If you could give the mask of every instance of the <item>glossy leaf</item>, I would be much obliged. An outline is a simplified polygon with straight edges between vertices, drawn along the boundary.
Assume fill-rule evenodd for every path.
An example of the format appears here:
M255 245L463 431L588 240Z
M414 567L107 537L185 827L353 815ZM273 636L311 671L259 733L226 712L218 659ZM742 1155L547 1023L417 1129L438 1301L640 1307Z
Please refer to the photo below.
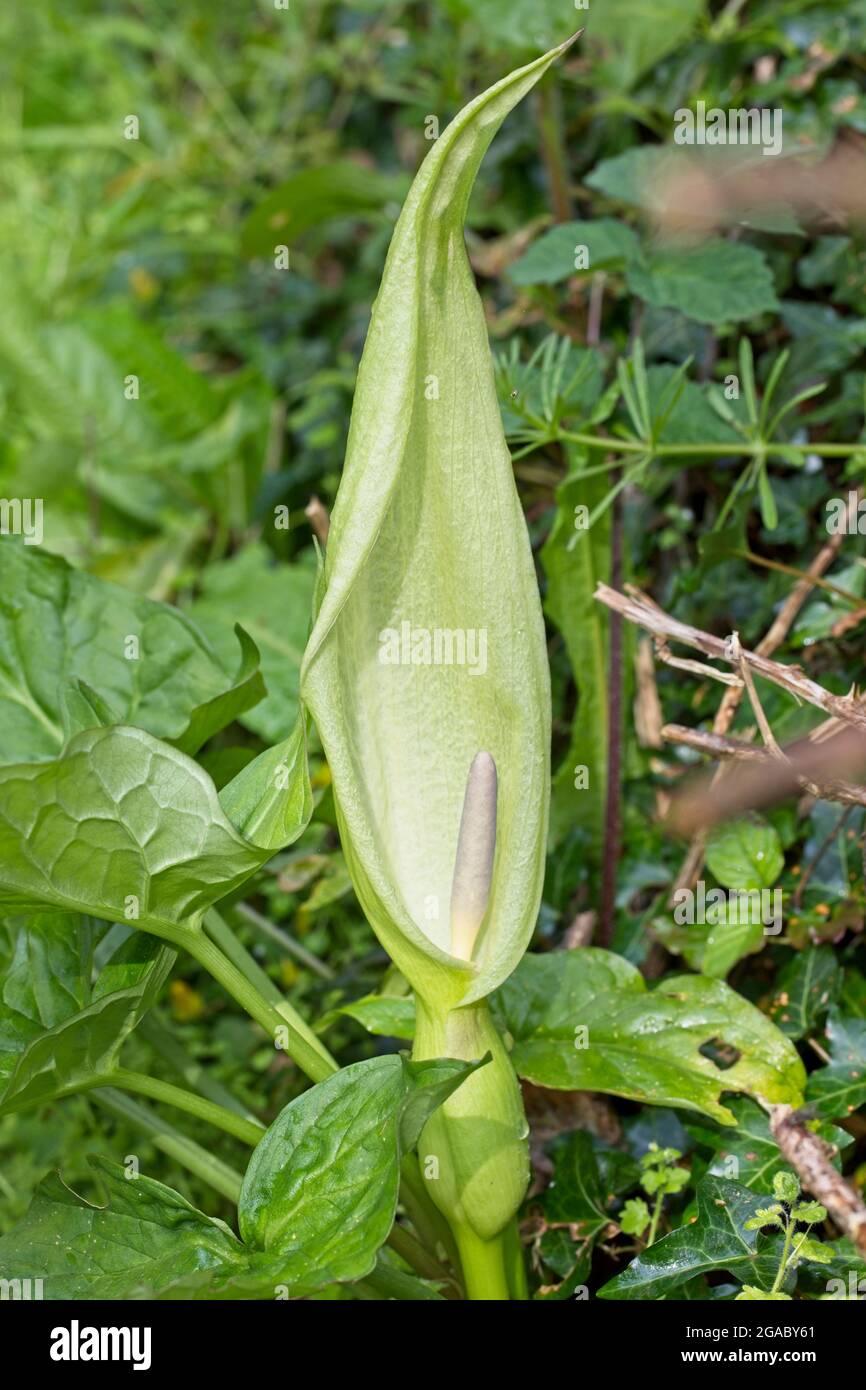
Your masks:
M760 1288L768 1289L774 1281L779 1261L778 1245L756 1230L744 1231L743 1226L766 1203L766 1199L735 1183L716 1177L706 1177L697 1187L697 1219L665 1236L643 1252L625 1270L599 1290L599 1297L610 1299L655 1299L669 1296L687 1281L699 1275L713 1272L726 1273Z
M475 1068L460 1062L410 1063L395 1054L353 1064L320 1083L284 1109L253 1153L244 1181L239 1206L240 1233L248 1247L282 1259L286 1281L306 1288L312 1266L321 1282L361 1278L374 1267L376 1253L390 1231L396 1209L400 1156L415 1143L428 1116Z
M812 946L795 954L779 974L769 1011L770 1016L783 1033L795 1041L815 1032L820 1021L834 1002L842 983L842 973L835 950L830 946Z
M344 851L362 907L389 953L414 987L444 1007L483 998L513 970L532 933L541 892L548 797L549 683L543 622L533 560L500 423L484 317L463 241L463 222L478 166L500 123L564 50L564 45L500 81L468 105L435 142L414 182L391 243L358 375L347 454L327 547L322 600L302 668L302 696L313 714L331 767ZM496 860L490 902L472 966L450 954L449 905L458 831L470 764L482 749L493 755L499 778Z
M58 557L7 541L0 548L0 587L15 599L0 606L0 759L44 760L57 755L70 731L66 702L76 700L75 729L103 722L110 711L114 722L131 723L194 753L204 741L262 698L264 691L255 645L243 634L232 635L225 671L204 634L179 610L116 587L70 566ZM92 721L88 724L79 680L91 690Z
M826 1032L830 1053L830 1063L810 1075L805 1096L816 1113L829 1118L845 1118L855 1110L866 1104L866 1020L847 1018L834 1011L827 1024Z
M787 1169L787 1165L770 1131L768 1115L754 1102L743 1097L730 1101L730 1109L736 1121L736 1128L711 1126L697 1121L688 1121L685 1128L699 1143L710 1147L712 1154L708 1169L709 1174L732 1179L758 1193L768 1194L773 1192L773 1179L777 1173ZM816 1132L839 1151L854 1142L844 1131L828 1124L821 1124ZM837 1169L841 1169L841 1159L838 1151L831 1160Z
M760 1012L720 981L689 975L666 979L650 991L636 968L614 953L587 948L527 957L494 998L494 1015L512 1040L511 1059L519 1075L539 1085L555 1088L596 1090L647 1102L697 1110L730 1125L735 1118L721 1100L724 1091L745 1092L775 1102L801 1103L805 1074L795 1049Z

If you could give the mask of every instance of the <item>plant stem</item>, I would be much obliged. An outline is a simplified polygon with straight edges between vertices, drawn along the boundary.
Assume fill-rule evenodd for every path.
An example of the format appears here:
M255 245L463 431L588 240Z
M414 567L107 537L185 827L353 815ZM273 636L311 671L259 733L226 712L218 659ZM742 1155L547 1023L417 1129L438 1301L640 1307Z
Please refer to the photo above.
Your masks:
M775 1293L779 1291L785 1275L788 1261L790 1257L791 1244L794 1232L794 1223L789 1214L786 1220L785 1240L778 1270L770 1293Z
M240 1174L137 1102L111 1087L92 1091L92 1099L102 1108L146 1133L157 1149L171 1157L230 1201L237 1204L243 1179Z
M205 915L205 928L207 933L228 959L265 1001L273 1005L282 1016L282 1022L289 1025L304 1041L318 1053L323 1062L330 1065L332 1071L338 1070L338 1065L328 1050L302 1017L284 997L279 989L239 940L230 927L214 908ZM295 1058L306 1074L311 1075L299 1060Z
M507 1278L504 1240L501 1234L490 1241L482 1240L469 1226L455 1226L454 1231L459 1250L468 1300L473 1301L510 1301L510 1292Z
M320 1046L312 1044L300 1030L293 1010L283 1002L279 1006L267 1000L242 972L203 931L187 938L184 943L191 954L264 1029L274 1039L279 1030L286 1030L288 1049L299 1068L314 1082L323 1080L337 1070L336 1062L327 1059Z
M526 1268L516 1216L505 1229L503 1235L508 1283L512 1299L518 1301L527 1301L529 1296Z
M723 444L719 442L659 444L601 436L578 432L560 431L556 438L612 452L643 454L650 452L656 457L671 457L695 455L730 456L750 456L772 453L779 450L823 457L846 457L864 448L864 444L812 443L802 444L761 441L733 441Z
M664 1193L660 1192L657 1197L654 1208L647 1240L647 1248L653 1244L656 1238L660 1218L662 1210Z
M265 1126L256 1121L250 1121L209 1100L161 1079L130 1071L121 1068L112 1073L112 1081L122 1089L175 1107L218 1128L248 1144L255 1146L265 1133Z

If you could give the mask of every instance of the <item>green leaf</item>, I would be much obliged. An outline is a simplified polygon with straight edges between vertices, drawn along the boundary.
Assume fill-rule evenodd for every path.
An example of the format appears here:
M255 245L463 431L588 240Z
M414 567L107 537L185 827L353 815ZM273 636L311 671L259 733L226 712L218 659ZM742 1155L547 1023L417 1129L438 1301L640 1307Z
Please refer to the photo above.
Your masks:
M755 817L748 820L726 822L712 830L707 838L706 855L707 864L716 879L727 888L749 891L772 887L784 867L784 856L779 835L771 825Z
M367 217L381 209L388 202L401 200L406 190L406 181L403 175L385 174L360 163L343 160L298 172L269 192L248 216L242 232L242 249L246 256L263 255L273 260L276 245L292 245L307 232L336 218Z
M0 1241L0 1278L43 1278L43 1294L47 1300L153 1298L176 1279L244 1267L245 1251L226 1225L201 1213L171 1188L143 1176L128 1180L122 1167L96 1155L89 1160L107 1192L106 1205L93 1205L72 1192L55 1173L43 1180L24 1219Z
M842 986L843 974L833 946L810 946L796 953L778 975L774 993L768 1012L776 1026L790 1038L798 1040L814 1033L828 1010L834 1003Z
M394 233L358 374L347 455L328 540L322 602L304 658L301 695L313 714L331 768L343 848L360 902L387 951L415 988L444 1007L481 1000L514 969L534 929L542 887L549 780L550 698L544 627L532 554L500 421L484 316L462 237L465 212L481 158L505 117L565 49L564 45L500 81L468 105L433 145L413 185ZM491 754L498 771L496 863L488 906L472 964L451 954L449 911L456 844L470 764L481 750ZM402 635L417 633L413 657Z
M352 1017L372 1034L411 1040L415 1033L415 1005L413 997L371 994L331 1011L320 1020L319 1028L323 1031L341 1016Z
M597 69L595 79L618 93L630 91L642 75L649 72L668 55L687 43L705 12L705 0L662 0L650 8L641 0L602 0L593 10L587 37L587 46Z
M619 1222L621 1230L626 1234L641 1237L650 1223L651 1217L648 1205L641 1199L630 1199L624 1205Z
M730 1108L736 1122L736 1128L711 1126L690 1120L685 1126L694 1138L713 1152L707 1172L717 1176L734 1179L757 1193L766 1194L773 1192L773 1179L786 1165L770 1130L768 1116L758 1105L746 1098L731 1099ZM815 1131L837 1150L832 1161L837 1170L841 1170L841 1159L838 1151L853 1142L851 1136L834 1126L822 1122Z
M200 767L171 746L138 729L120 727L76 734L60 757L50 762L0 768L0 904L11 910L50 906L63 911L79 911L112 921L131 922L177 941L187 918L193 928L203 911L249 877L268 855L242 838L224 815L212 783Z
M535 1084L555 1088L596 1090L654 1104L678 1106L699 1111L730 1125L736 1120L719 1098L725 1091L746 1092L773 1101L800 1104L805 1072L795 1049L760 1012L721 982L691 975L666 979L649 992L638 970L614 953L585 947L579 950L527 956L494 998L496 1019L513 1040L512 1061L519 1074ZM722 1069L708 1054L714 1051L736 1059Z
M770 266L760 251L746 244L717 239L695 247L661 246L648 254L644 263L633 263L627 267L626 276L629 288L649 304L676 309L696 321L712 325L722 325L747 319L778 308Z
M470 1064L451 1061L412 1063L391 1054L349 1065L286 1106L254 1151L243 1184L239 1206L240 1232L247 1246L281 1258L284 1279L295 1288L310 1287L311 1270L317 1283L361 1278L374 1267L376 1252L388 1236L395 1215L401 1155L414 1145L427 1118L475 1068Z
M554 284L577 275L594 273L599 270L614 268L640 258L642 253L638 236L630 226L613 218L600 218L593 221L577 221L561 224L542 234L509 270L509 276L516 285ZM586 247L588 266L576 268L575 261L579 247Z
M5 596L0 605L0 758L30 761L54 757L72 730L110 721L132 723L190 752L261 698L264 692L255 646L246 635L232 633L225 671L205 636L189 618L171 606L151 601L73 569L58 557L4 540L0 548L0 587ZM237 670L237 643L241 642L241 665ZM38 643L31 640L34 632L42 634Z
M233 825L251 843L269 852L288 846L296 840L306 827L312 815L313 803L307 756L305 716L300 712L294 729L289 738L265 751L248 764L219 793L220 804Z
M830 1016L826 1029L831 1059L830 1064L810 1074L805 1096L817 1115L827 1117L846 1117L866 1103L866 1020L846 1018L834 1010Z
M261 655L261 669L268 692L262 701L240 713L241 722L268 743L277 743L290 735L298 716L299 667L310 624L315 571L311 563L275 564L266 546L259 542L246 546L231 558L209 566L202 572L200 597L189 607L190 615L209 640L226 672L235 660L234 624L239 622L254 641Z
M574 1234L581 1240L595 1241L610 1223L616 1219L612 1209L619 1194L635 1187L639 1180L639 1166L627 1155L605 1150L586 1132L578 1131L556 1141L551 1150L554 1166L554 1177L540 1200L547 1222L554 1224L564 1223L577 1228Z
M96 981L91 1004L57 1021L20 1050L0 1099L0 1114L30 1107L99 1083L108 1085L126 1038L155 1001L174 963L174 951L137 936L124 944ZM22 1037L21 1015L6 1014L4 989L4 1006L0 1006L0 1036L6 1049L13 1028ZM32 928L22 935L32 936Z
M769 1288L774 1281L779 1261L776 1245L756 1229L743 1229L760 1208L761 1198L736 1183L708 1175L697 1186L697 1220L666 1235L643 1252L620 1274L601 1288L597 1296L608 1299L654 1299L668 1296L689 1279L701 1274L723 1272L761 1288Z

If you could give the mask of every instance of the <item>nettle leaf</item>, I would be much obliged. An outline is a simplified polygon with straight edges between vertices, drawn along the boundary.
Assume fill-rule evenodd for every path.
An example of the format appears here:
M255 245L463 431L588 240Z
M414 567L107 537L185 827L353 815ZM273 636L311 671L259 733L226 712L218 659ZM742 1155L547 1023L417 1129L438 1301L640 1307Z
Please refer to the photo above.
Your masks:
M634 230L625 223L612 218L600 218L592 221L577 221L560 224L540 236L509 270L509 276L516 285L554 284L580 274L591 274L599 270L614 268L641 257L640 241ZM576 265L579 249L586 247L588 265Z
M377 1251L389 1234L396 1210L401 1155L414 1145L428 1117L478 1065L452 1061L410 1063L396 1054L355 1063L328 1078L285 1107L255 1150L245 1176L239 1204L240 1232L247 1246L281 1260L282 1278L296 1292L330 1282L361 1278L373 1268Z
M643 1252L620 1274L601 1288L597 1296L608 1299L653 1299L665 1297L696 1276L712 1272L724 1272L760 1288L769 1289L775 1278L779 1262L779 1239L762 1235L758 1229L743 1230L745 1223L753 1218L767 1200L736 1183L708 1175L697 1186L697 1220L666 1235Z
M313 714L331 768L343 848L363 909L393 960L417 989L443 1006L482 999L515 967L532 933L541 896L549 792L550 694L543 620L532 554L499 415L484 315L466 252L462 226L479 163L501 122L566 48L566 44L506 77L467 106L436 141L416 177L392 239L358 375L346 460L326 549L323 598L302 666L302 698ZM480 750L491 754L498 771L496 857L489 903L472 964L452 954L448 906L469 767Z
M31 1015L9 1008L4 980L3 1004L0 1008L0 1075L7 1073L6 1087L0 1094L0 1114L23 1109L99 1084L109 1084L125 1040L159 995L175 960L175 952L136 934L125 942L98 975L91 992L89 978L80 974L80 991L89 1001L80 1009L58 1018L44 1031L30 1034L39 1025ZM31 922L20 934L30 943L36 931L43 931L48 922L40 918L36 929ZM72 936L80 935L81 925L76 919L60 918Z
M728 821L711 831L707 838L706 851L707 865L719 883L728 888L753 891L768 888L776 881L784 866L784 856L778 832L766 822L755 817L747 820Z
M644 1102L696 1110L729 1125L736 1120L720 1098L725 1091L746 1092L774 1102L800 1103L805 1079L804 1067L792 1044L756 1009L720 981L692 975L667 978L650 992L638 970L616 954L591 947L526 957L494 997L494 1016L513 1041L511 1059L518 1074L538 1085L559 1089L596 1090Z
M835 1011L830 1016L826 1029L831 1059L829 1064L810 1074L805 1096L816 1114L830 1118L835 1116L844 1117L866 1104L866 1020L844 1017Z
M225 671L231 670L236 660L235 622L251 636L261 657L261 669L267 691L263 700L239 712L240 722L270 744L285 739L297 721L300 664L309 629L315 576L314 564L306 562L291 565L275 563L265 544L249 544L231 558L206 567L201 576L201 596L189 607L189 613L211 644Z
M202 631L179 610L116 587L68 565L63 559L5 539L0 547L0 741L0 759L33 761L52 758L59 752L70 732L107 721L132 723L192 754L211 736L261 699L265 692L254 643L242 632L231 636L231 653L224 667Z
M136 728L90 730L75 736L55 761L0 768L0 904L11 911L45 907L83 912L112 921L131 922L177 941L186 919L198 919L204 910L252 875L268 854L243 838L225 816L209 776L185 755Z
M798 1040L815 1032L821 1020L836 1000L843 983L843 972L837 959L836 951L830 945L810 946L796 954L779 974L769 1010L769 1014L776 1026L790 1038Z
M661 246L650 252L643 262L633 262L627 267L626 277L629 288L649 304L676 309L700 323L720 325L747 319L778 308L771 268L762 252L749 245L715 238L696 247Z
M718 1127L695 1121L688 1121L685 1126L692 1137L713 1152L707 1172L714 1175L732 1179L758 1193L768 1194L773 1192L773 1180L777 1172L786 1171L788 1167L770 1131L768 1116L754 1101L742 1098L730 1101L730 1109L736 1121L736 1128ZM816 1132L839 1151L853 1143L852 1137L837 1127L825 1123L818 1126ZM841 1159L838 1151L833 1158L834 1167L841 1170Z
M96 1155L89 1160L107 1193L106 1206L94 1205L71 1191L55 1173L41 1182L26 1217L0 1241L0 1278L41 1278L46 1300L153 1298L174 1282L192 1275L194 1282L206 1283L207 1277L245 1269L246 1251L227 1226L197 1210L174 1190L145 1176L129 1179L122 1167Z

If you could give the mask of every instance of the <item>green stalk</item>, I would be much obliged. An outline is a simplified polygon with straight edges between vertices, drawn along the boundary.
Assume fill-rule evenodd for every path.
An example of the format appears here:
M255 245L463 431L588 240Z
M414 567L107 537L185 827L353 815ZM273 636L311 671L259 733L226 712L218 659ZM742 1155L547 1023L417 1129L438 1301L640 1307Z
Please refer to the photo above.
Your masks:
M529 1296L526 1266L516 1216L503 1231L507 1276L511 1298L516 1301L527 1301Z
M770 1293L778 1293L786 1272L788 1262L790 1258L791 1246L794 1233L794 1223L789 1214L787 1218L783 1250L775 1279Z
M505 1243L503 1233L489 1241L482 1240L469 1226L455 1226L454 1231L460 1255L467 1295L469 1301L509 1301L511 1296L508 1280Z
M92 1099L102 1108L146 1133L156 1148L172 1158L231 1202L238 1203L243 1179L240 1174L134 1100L113 1088L92 1091Z
M782 441L733 441L723 444L715 442L695 443L658 444L601 436L578 432L560 431L556 438L612 452L627 453L651 453L656 457L671 457L695 455L707 455L723 457L732 455L749 456L774 453L779 450L829 457L846 457L865 448L862 443L843 444L827 443L790 444Z
M322 1081L337 1070L337 1066L317 1041L315 1045L308 1040L306 1024L299 1028L300 1019L285 1001L277 1005L267 1000L242 972L204 932L186 935L184 944L189 952L264 1029L273 1039L278 1030L286 1030L289 1051L299 1068L314 1082Z
M282 1023L289 1026L319 1057L334 1072L339 1067L329 1051L303 1018L283 996L279 989L239 940L220 914L214 909L210 909L203 920L207 934L217 945L225 956L263 999L274 1006L280 1014ZM323 1079L308 1072L297 1053L295 1059L308 1076L315 1080Z
M245 1143L255 1146L265 1133L265 1126L256 1121L250 1121L207 1099L164 1080L120 1068L112 1073L112 1081L122 1089L177 1108L222 1130Z

